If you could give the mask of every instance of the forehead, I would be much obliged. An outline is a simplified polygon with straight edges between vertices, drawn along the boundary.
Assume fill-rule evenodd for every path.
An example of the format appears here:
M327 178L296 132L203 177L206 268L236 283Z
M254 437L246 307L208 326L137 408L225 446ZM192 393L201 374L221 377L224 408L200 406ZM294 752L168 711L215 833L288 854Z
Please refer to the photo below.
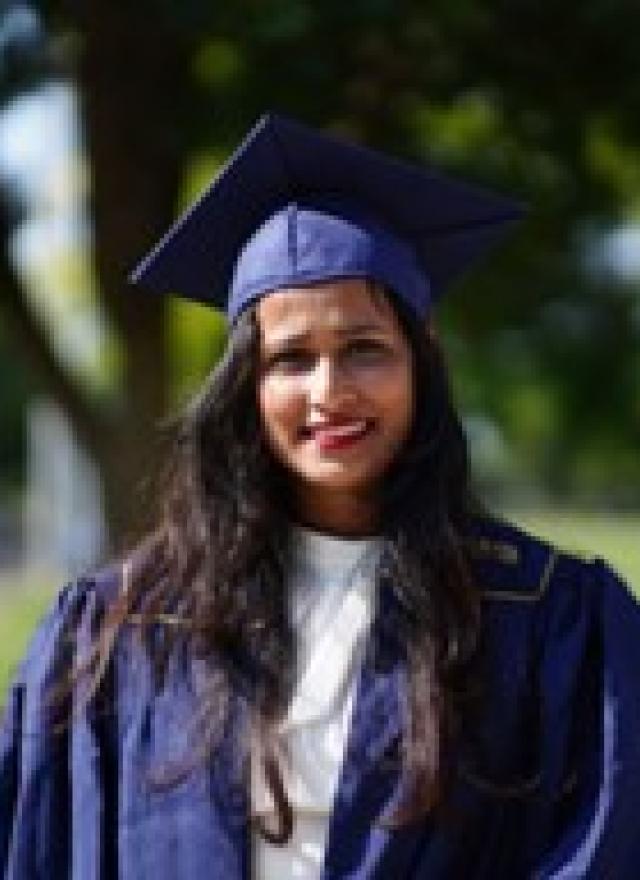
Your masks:
M368 331L400 332L398 321L393 310L386 297L372 288L368 282L360 279L346 279L305 287L280 289L261 299L256 310L261 338L265 342L283 341L291 337L323 332L336 334Z

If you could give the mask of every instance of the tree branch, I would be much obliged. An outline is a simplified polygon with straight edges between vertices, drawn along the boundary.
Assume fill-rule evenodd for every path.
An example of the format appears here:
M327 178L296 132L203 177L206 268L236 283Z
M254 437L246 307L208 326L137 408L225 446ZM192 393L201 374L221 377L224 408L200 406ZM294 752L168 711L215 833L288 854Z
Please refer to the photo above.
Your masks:
M6 319L10 331L7 335L9 342L15 344L20 356L27 359L48 391L69 417L80 441L93 453L97 451L104 428L98 415L81 391L64 369L55 355L44 329L26 303L20 284L4 252L0 257L0 308Z

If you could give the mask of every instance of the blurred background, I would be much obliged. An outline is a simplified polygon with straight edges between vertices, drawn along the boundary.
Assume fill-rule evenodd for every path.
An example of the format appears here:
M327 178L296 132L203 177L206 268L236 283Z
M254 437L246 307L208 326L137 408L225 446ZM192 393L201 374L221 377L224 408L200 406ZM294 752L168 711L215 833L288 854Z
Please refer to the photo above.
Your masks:
M191 0L0 2L0 693L35 621L61 582L105 558L142 529L153 506L153 475L162 453L158 427L177 412L214 363L225 341L223 320L203 307L161 300L127 288L126 273L192 198L199 193L259 115L269 108L407 158L424 161L518 197L530 205L529 217L506 245L454 291L437 316L450 362L455 393L470 439L479 490L493 509L576 552L604 556L640 589L640 4L635 0L589 0L560 4L546 0L240 0L220 5Z

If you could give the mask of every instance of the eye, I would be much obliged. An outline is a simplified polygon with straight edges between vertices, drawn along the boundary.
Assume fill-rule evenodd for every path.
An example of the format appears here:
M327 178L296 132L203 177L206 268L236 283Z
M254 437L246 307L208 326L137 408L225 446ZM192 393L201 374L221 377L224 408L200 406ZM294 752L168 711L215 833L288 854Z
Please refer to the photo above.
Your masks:
M311 357L308 353L301 349L288 349L274 354L269 360L269 366L277 369L281 369L291 371L298 369L302 369L310 363Z
M368 339L354 340L347 344L346 349L347 353L366 359L376 359L388 352L386 346L378 340Z

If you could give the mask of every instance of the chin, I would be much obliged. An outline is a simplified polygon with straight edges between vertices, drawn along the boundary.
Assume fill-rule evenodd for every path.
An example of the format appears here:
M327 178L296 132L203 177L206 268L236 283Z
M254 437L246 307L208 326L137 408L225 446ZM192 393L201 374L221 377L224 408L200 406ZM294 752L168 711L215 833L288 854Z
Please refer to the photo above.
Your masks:
M297 470L294 475L302 482L319 488L323 488L327 491L337 491L359 493L371 491L379 481L379 476L375 473L366 473L350 471L342 469L336 469L332 472L330 468Z

